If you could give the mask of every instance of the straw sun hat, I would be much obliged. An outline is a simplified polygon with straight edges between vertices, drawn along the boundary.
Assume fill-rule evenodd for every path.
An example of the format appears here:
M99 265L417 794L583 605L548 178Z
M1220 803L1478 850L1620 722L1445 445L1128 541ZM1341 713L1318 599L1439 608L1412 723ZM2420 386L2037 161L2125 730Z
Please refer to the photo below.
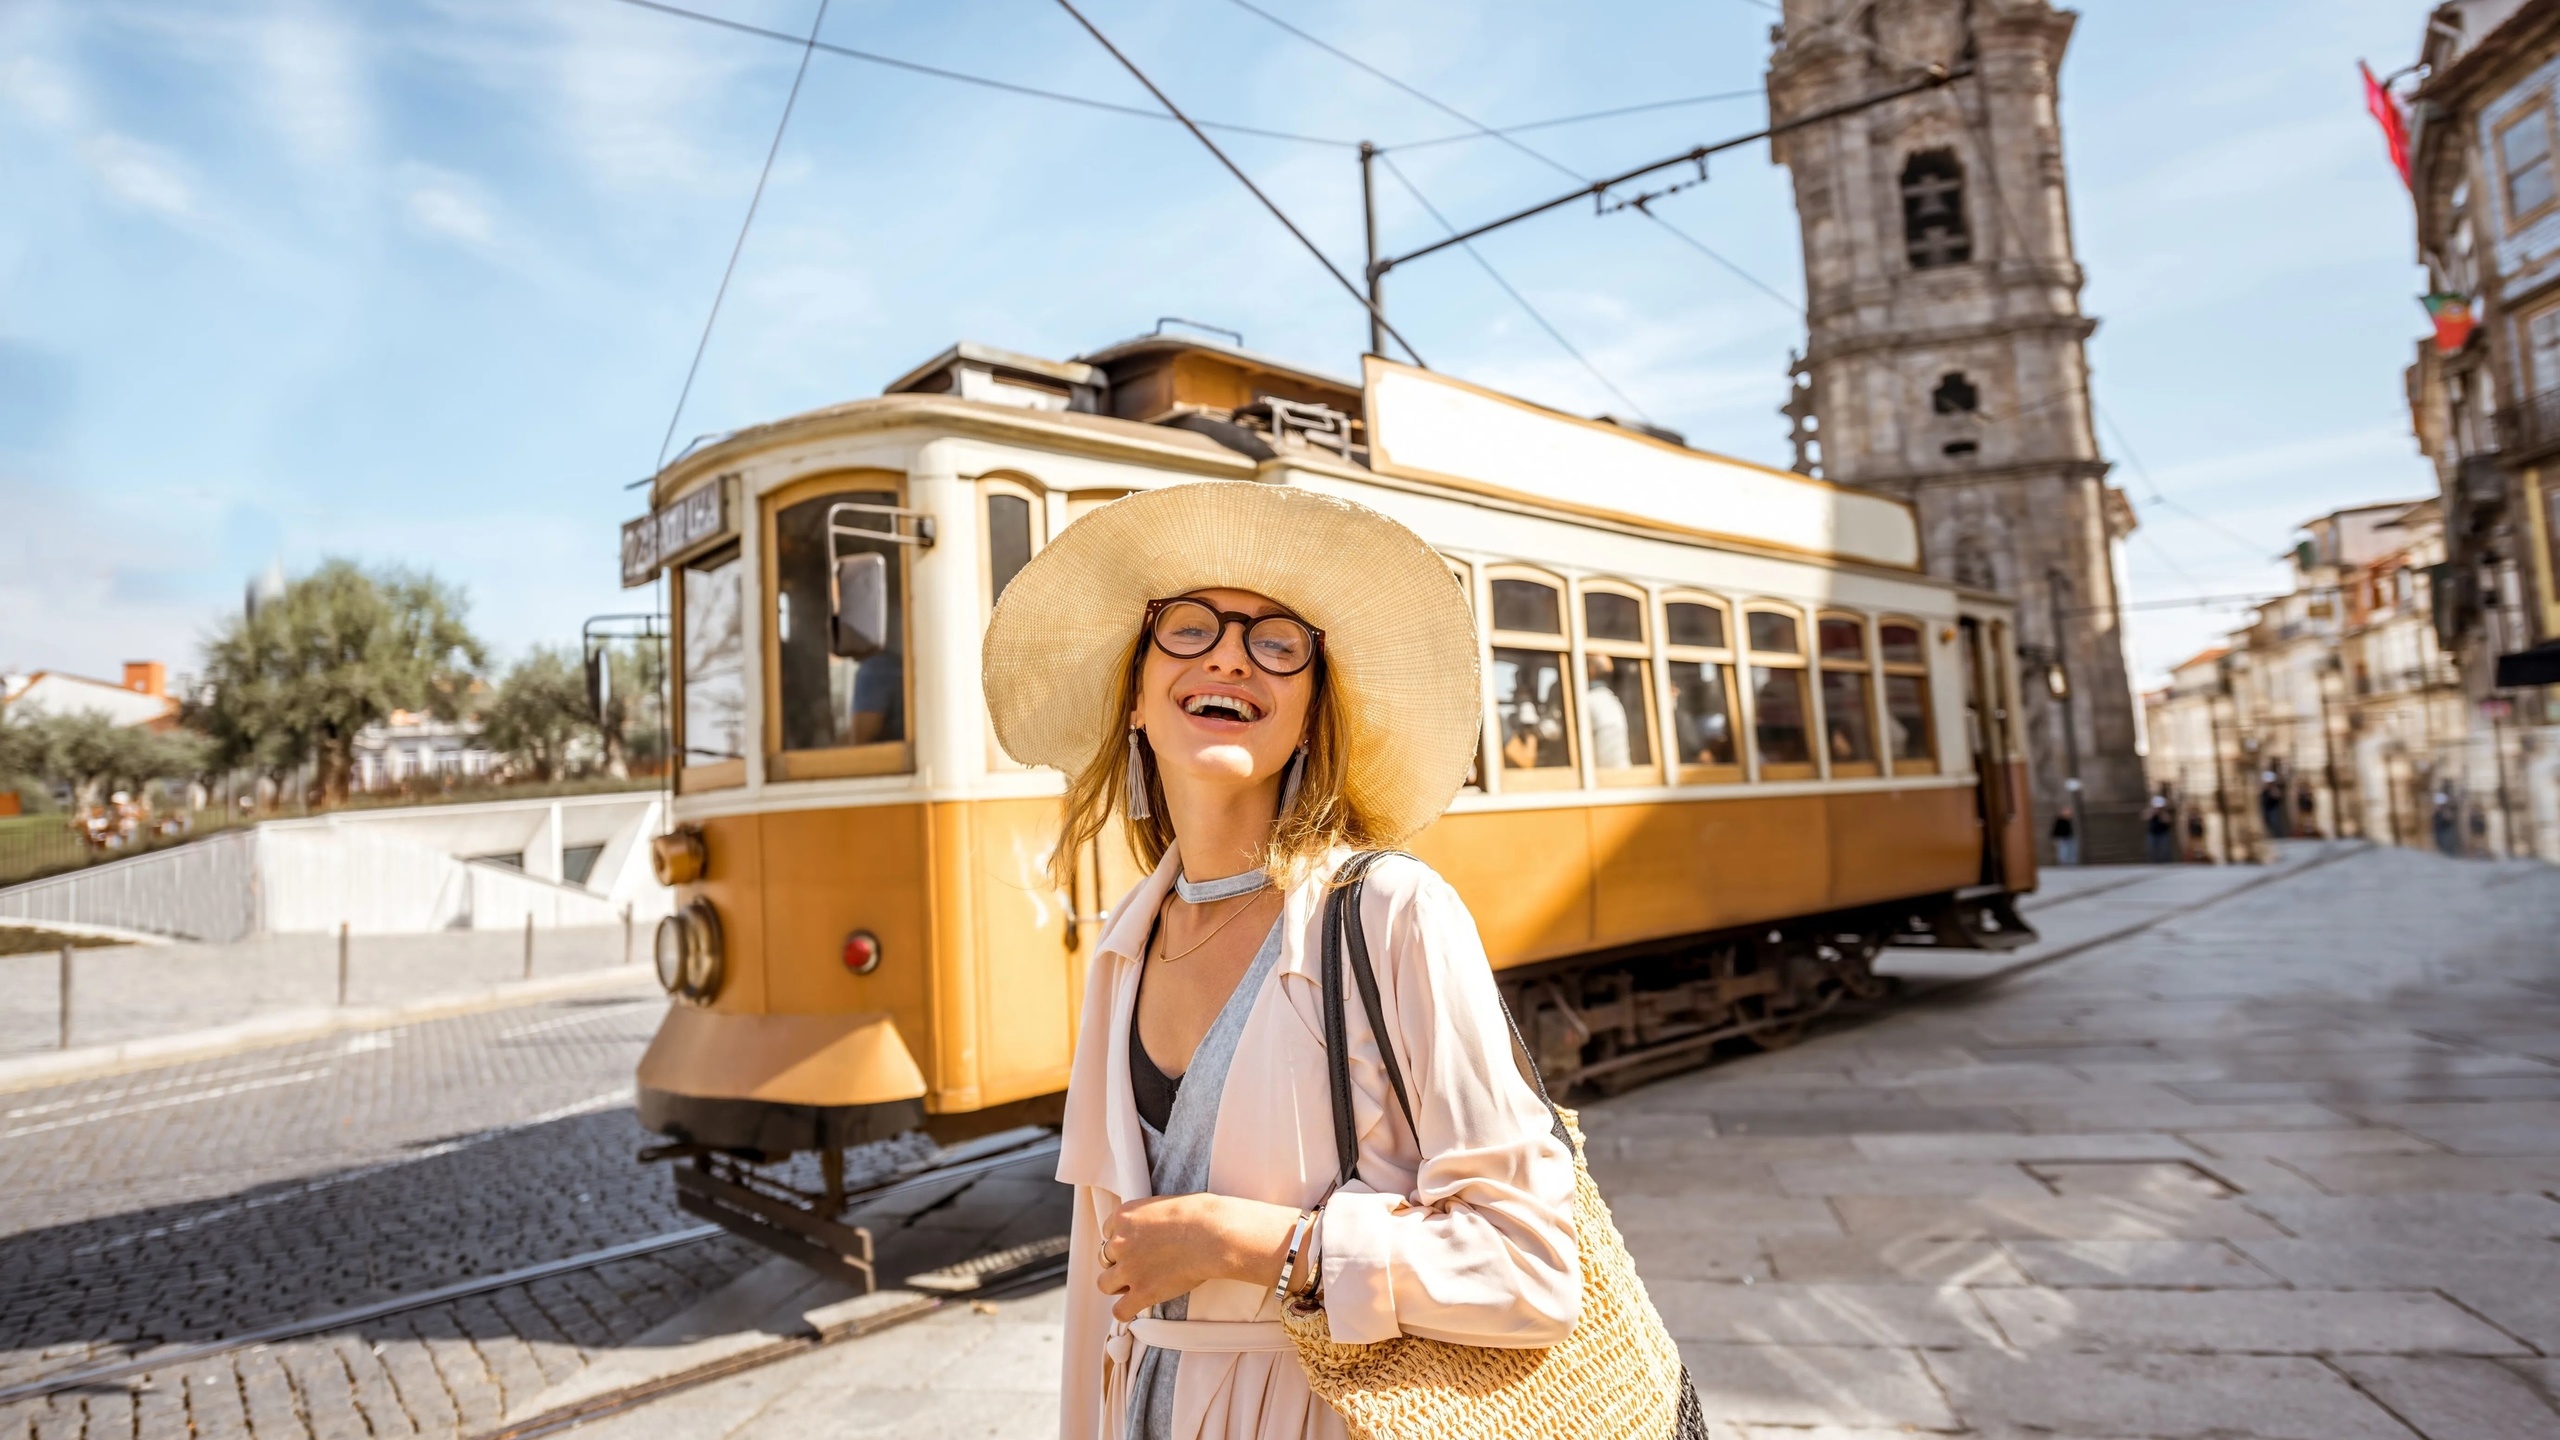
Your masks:
M1122 664L1151 600L1217 587L1249 590L1274 600L1323 632L1323 662L1347 720L1347 799L1393 844L1437 818L1460 786L1482 735L1481 696L1473 617L1444 560L1403 524L1350 501L1277 483L1217 480L1137 492L1098 508L1065 529L1008 583L985 636L983 684L997 737L1020 762L1077 773L1124 734L1126 718L1107 713L1123 682Z

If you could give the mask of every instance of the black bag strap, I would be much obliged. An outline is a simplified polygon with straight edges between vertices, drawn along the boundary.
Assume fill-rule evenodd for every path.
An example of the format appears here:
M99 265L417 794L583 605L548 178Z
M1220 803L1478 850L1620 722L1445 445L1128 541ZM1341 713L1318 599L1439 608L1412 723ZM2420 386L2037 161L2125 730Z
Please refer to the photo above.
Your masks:
M1359 908L1368 873L1381 860L1405 852L1373 851L1355 854L1337 871L1326 901L1322 934L1321 980L1332 1114L1338 1166L1337 1188L1356 1177L1358 1156L1348 1063L1347 998L1342 981L1345 967L1351 970L1389 1081L1409 1128L1419 1140L1418 1125L1385 1018ZM1551 1116L1553 1136L1569 1145L1569 1132L1506 1005L1501 1006L1522 1070Z

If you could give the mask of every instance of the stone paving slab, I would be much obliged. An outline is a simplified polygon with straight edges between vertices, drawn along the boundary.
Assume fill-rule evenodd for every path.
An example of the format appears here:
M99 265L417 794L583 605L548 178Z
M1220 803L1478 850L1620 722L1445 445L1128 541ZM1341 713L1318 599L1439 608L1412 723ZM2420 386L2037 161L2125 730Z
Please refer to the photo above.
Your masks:
M2349 1356L2336 1361L2337 1368L2362 1389L2432 1440L2511 1440L2555 1432L2554 1409L2560 1405L2551 1362L2505 1362L2446 1356Z
M2248 1355L2198 1355L2132 1351L2116 1354L2016 1353L1975 1349L1921 1357L1953 1409L1965 1417L1965 1433L1997 1440L2060 1436L2076 1440L2231 1440L2409 1440L2409 1430L2328 1364L2313 1358Z
M2023 1350L2336 1354L2448 1353L2487 1356L2532 1354L2523 1345L2437 1295L2420 1292L2250 1289L2074 1289L1984 1290L1978 1299L2006 1337Z

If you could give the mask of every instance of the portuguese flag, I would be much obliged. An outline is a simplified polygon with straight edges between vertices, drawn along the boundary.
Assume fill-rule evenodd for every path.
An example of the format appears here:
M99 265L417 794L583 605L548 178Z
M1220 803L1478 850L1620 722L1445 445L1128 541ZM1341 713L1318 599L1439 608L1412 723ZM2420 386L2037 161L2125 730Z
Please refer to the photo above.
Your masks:
M2391 163L2407 187L2413 188L2407 127L2397 102L2388 89L2371 72L2369 66L2359 61L2368 109L2382 129Z
M2436 346L2440 354L2456 354L2464 347L2474 330L2477 321L2469 297L2447 292L2434 292L2420 298L2434 325Z

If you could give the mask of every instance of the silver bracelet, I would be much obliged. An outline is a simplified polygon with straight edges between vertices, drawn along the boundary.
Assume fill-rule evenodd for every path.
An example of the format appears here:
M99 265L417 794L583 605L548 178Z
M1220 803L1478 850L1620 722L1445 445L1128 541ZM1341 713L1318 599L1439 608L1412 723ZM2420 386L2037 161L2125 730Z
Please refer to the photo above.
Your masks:
M1322 1207L1301 1212L1292 1230L1284 1258L1284 1264L1273 1290L1274 1296L1285 1304L1288 1300L1295 1271L1302 1251L1302 1247Z

